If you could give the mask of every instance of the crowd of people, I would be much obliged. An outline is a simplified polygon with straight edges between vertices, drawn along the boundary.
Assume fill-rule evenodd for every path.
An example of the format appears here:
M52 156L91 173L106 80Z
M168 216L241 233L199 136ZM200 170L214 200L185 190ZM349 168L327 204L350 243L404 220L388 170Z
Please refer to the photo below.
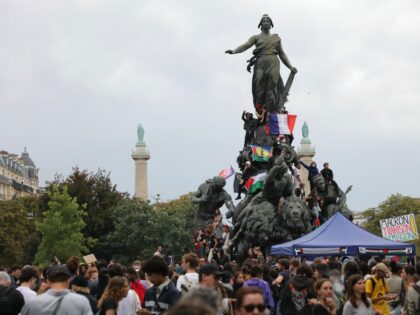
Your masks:
M240 265L234 260L213 258L209 260L192 252L185 252L180 262L170 255L165 255L159 246L154 256L144 262L136 261L127 267L113 261L107 264L99 262L89 264L81 263L78 257L71 257L64 265L57 261L46 269L38 269L32 266L14 266L7 271L3 267L0 273L0 314L99 314L108 315L191 314L234 315L251 314L296 315L420 315L420 271L410 263L401 264L396 258L372 257L368 261L351 258L324 257L311 260L300 258L266 258L256 249L250 249L247 259Z

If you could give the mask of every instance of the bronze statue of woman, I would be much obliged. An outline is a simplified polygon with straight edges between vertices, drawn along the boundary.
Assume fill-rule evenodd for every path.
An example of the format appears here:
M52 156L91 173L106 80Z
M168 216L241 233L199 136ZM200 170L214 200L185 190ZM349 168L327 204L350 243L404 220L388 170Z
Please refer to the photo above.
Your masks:
M248 72L253 65L253 74L252 85L253 101L254 105L257 109L263 106L270 112L277 111L282 107L284 100L279 99L288 96L283 94L284 86L280 73L280 64L279 59L290 69L293 74L297 73L297 69L291 65L282 47L280 37L276 34L271 34L270 30L273 26L273 22L269 16L265 14L261 19L258 26L261 30L260 34L252 36L247 42L233 50L226 50L225 53L230 54L235 54L243 52L255 45L254 55L249 61Z

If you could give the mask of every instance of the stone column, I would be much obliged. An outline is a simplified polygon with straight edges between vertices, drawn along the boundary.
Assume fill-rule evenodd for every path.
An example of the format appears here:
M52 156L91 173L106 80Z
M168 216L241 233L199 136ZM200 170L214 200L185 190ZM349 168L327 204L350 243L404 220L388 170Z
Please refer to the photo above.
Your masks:
M143 139L144 135L144 130L141 125L138 125L138 140L135 147L132 152L132 158L135 162L135 189L134 198L140 198L146 201L148 200L148 173L147 169L148 161L150 158L150 154L146 144Z
M309 138L309 130L308 126L305 121L302 128L302 135L303 137L301 141L297 152L300 158L305 164L309 166L313 160L316 152L314 145L313 147ZM308 170L302 166L301 169L301 179L305 186L305 194L307 197L310 192L310 185L308 179Z

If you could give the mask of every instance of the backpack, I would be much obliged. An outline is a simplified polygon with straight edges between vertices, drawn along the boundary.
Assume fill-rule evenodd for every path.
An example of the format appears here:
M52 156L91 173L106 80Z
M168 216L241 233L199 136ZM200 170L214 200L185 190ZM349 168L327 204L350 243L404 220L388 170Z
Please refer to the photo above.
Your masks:
M12 310L9 295L10 289L7 288L0 291L0 306L1 314L7 315L12 314Z
M372 287L372 291L371 294L373 294L376 284L376 283L373 279L373 277L371 277L367 279L366 282L369 282L367 281L371 282ZM381 281L384 287L385 287L385 284L383 279L382 278L378 280Z
M193 284L188 278L186 275L181 276L183 277L185 281L181 285L181 291L183 295L187 293L190 289Z

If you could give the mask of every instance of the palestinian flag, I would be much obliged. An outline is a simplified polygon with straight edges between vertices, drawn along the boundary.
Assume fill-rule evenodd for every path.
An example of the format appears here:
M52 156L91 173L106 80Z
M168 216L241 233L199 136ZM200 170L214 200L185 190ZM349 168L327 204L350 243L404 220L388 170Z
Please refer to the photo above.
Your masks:
M272 155L272 147L266 147L254 145L251 145L252 155L253 162L254 161L261 162L265 162L269 160L269 159Z
M265 176L266 178L267 173L265 172L256 175L248 179L246 183L245 184L245 188L248 192L249 193L254 193L258 190L262 190L264 186Z

